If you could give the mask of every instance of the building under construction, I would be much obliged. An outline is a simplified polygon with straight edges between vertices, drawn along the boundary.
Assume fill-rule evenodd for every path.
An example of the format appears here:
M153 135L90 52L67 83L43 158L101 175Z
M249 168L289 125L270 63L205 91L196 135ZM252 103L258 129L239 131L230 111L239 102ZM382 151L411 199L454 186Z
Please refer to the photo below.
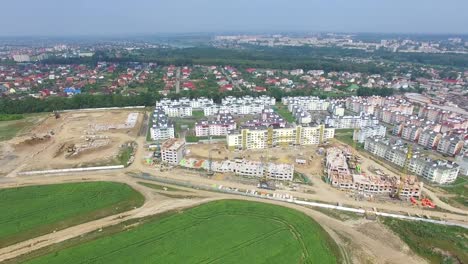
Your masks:
M364 194L371 195L386 195L395 196L397 193L399 197L407 199L411 197L420 197L423 184L419 182L416 176L407 176L403 178L386 174L378 170L364 173L359 168L358 170L350 168L349 163L352 157L346 150L334 147L327 150L326 163L327 180L330 182L333 187L351 190Z

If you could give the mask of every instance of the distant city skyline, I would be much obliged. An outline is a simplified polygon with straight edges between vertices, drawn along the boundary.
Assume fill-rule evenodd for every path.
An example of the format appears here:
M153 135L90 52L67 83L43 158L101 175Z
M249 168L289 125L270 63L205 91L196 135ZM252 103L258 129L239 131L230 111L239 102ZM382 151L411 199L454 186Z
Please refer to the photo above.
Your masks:
M177 33L271 32L346 32L379 33L464 34L468 33L468 15L468 1L462 0L414 0L410 1L400 0L331 0L327 1L309 0L286 1L282 0L239 0L234 2L205 0L192 1L188 0L171 1L167 0L154 1L148 0L125 1L121 0L106 0L94 1L88 0L72 1L48 0L40 1L26 0L24 1L6 1L1 3L3 24L0 28L0 36L61 36L84 35L123 35Z

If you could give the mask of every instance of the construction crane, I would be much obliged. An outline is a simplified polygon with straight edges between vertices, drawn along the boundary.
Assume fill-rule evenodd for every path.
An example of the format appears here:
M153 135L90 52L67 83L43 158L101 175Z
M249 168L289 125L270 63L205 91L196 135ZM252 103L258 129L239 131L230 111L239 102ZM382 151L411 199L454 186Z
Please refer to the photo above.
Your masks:
M400 178L400 182L396 195L396 196L399 200L401 198L400 195L406 181L407 177L409 164L412 157L413 151L413 146L412 144L408 144L407 153L401 176Z

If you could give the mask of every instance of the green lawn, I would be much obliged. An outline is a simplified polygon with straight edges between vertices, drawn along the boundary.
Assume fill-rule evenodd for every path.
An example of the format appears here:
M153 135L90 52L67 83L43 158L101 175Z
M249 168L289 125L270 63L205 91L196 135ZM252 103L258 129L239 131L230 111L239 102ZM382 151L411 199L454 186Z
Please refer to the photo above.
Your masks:
M129 186L121 183L103 182L88 182L24 187L4 189L0 189L0 248L9 245L57 230L128 210L136 206L141 206L144 201L143 196Z
M0 115L0 141L5 141L10 139L21 133L26 131L32 127L40 121L44 116L50 113L34 113L36 114L13 115ZM10 119L16 119L14 120L8 120Z
M468 230L461 227L449 227L435 224L384 218L383 223L400 236L403 241L407 243L410 248L419 255L425 258L431 263L468 263ZM459 258L459 262L455 260Z
M120 151L118 157L117 157L120 164L126 166L131 157L133 153L133 147L129 146L124 146Z
M335 132L335 138L340 141L350 146L353 146L354 142L353 138L354 130L355 129L336 129ZM358 144L360 143L356 143L356 147Z
M47 254L28 261L26 263L170 263L308 263L340 263L341 259L336 245L327 234L317 223L307 216L297 211L288 208L260 203L233 200L213 202L180 212L174 212L150 219L145 223L126 231L116 233L86 242L81 241L74 245L70 244ZM103 229L103 233L109 232Z
M202 140L209 140L210 138L214 140L215 139L224 139L227 137L225 136L215 136L199 137L192 135L187 135L186 137L186 141L192 143L198 142Z
M291 112L289 112L288 108L282 104L278 102L274 108L275 111L288 122L294 122L295 120L295 118L293 117Z
M197 119L200 119L204 117L204 111L202 110L193 110L192 112L192 116Z
M452 184L443 187L439 187L448 193L453 194L456 196L452 198L448 198L449 203L457 203L462 205L468 207L468 178L459 176L456 181Z

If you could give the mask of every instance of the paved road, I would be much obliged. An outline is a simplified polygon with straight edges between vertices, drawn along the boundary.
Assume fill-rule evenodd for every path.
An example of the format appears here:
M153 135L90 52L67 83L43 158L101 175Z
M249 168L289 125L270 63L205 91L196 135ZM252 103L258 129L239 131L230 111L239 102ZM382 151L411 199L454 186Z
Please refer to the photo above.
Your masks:
M177 67L176 72L176 80L175 84L176 88L176 93L180 93L180 67Z
M233 82L235 81L231 78L231 76L225 72L224 68L221 68L221 70L224 75L228 80L231 84L232 84L240 91L242 91L242 89L237 82Z

